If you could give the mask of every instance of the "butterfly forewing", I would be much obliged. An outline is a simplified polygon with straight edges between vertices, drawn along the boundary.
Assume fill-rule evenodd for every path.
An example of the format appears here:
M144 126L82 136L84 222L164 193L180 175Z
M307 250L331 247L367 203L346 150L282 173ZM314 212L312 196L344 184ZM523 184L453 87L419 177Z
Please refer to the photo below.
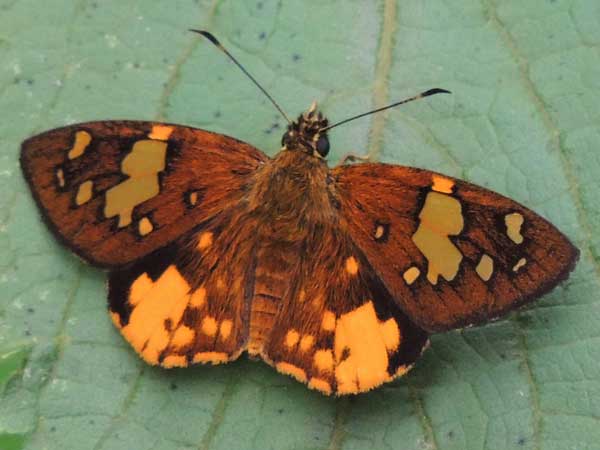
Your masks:
M94 264L107 267L122 266L166 245L199 223L207 220L239 200L248 177L266 157L252 146L226 136L184 126L134 121L108 121L84 123L48 131L25 141L22 146L21 164L33 194L50 227L74 252Z
M353 240L365 253L369 261L404 312L419 325L429 331L440 331L483 322L542 295L568 276L578 257L578 251L565 236L546 220L516 202L498 194L462 181L424 170L381 164L362 164L353 166L342 166L333 170L342 205L341 209Z

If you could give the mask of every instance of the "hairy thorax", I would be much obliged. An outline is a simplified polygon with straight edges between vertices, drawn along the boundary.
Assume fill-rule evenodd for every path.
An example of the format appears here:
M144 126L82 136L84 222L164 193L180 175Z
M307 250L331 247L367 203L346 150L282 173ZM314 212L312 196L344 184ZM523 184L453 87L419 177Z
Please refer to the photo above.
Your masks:
M269 240L288 240L300 231L305 231L320 224L334 224L337 220L336 206L337 202L335 190L326 161L300 151L287 151L283 150L257 171L248 196L248 209L250 214L260 219L269 234Z

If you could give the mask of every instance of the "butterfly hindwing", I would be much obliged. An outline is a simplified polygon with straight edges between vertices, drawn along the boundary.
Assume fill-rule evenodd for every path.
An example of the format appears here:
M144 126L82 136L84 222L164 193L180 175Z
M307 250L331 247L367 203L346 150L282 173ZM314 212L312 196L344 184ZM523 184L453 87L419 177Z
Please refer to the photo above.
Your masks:
M226 136L184 126L138 121L106 121L84 123L48 131L27 140L22 145L21 164L33 194L49 226L62 241L81 257L99 266L110 267L122 266L166 245L198 224L238 201L249 174L267 157L249 145Z
M195 363L220 363L236 359L244 349L248 338L247 305L250 287L246 281L253 276L248 270L252 256L253 240L253 227L241 220L237 210L233 208L223 212L209 222L197 227L171 244L154 252L125 268L112 271L109 278L109 308L113 321L126 339L147 363L167 367L182 367Z
M403 314L364 257L342 231L325 226L315 228L311 237L301 244L294 263L288 266L287 283L271 323L267 338L260 352L262 358L282 372L290 375L325 394L345 395L367 391L407 372L428 344L428 335L415 325Z
M341 202L341 210L353 240L366 255L369 261L404 312L420 326L429 331L440 331L483 322L542 295L568 276L578 259L578 251L562 233L546 220L514 201L490 191L465 182L424 170L383 164L360 164L332 169Z

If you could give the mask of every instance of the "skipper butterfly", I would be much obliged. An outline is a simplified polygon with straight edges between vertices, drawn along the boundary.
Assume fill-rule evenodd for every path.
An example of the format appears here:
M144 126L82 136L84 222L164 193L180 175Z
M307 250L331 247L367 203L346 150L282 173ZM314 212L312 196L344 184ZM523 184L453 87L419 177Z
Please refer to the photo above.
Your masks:
M118 330L146 362L168 368L200 363L224 363L235 359L245 351L324 394L344 395L367 391L407 372L427 347L429 334L487 322L548 292L569 275L578 258L578 250L552 224L519 203L473 184L427 170L379 163L343 164L330 169L325 159L329 150L328 130L337 125L403 103L447 91L434 88L417 96L331 125L314 104L288 126L283 138L281 151L272 159L250 145L224 135L180 125L138 121L103 121L82 123L44 132L22 143L21 166L46 223L56 236L85 261L109 270L108 299L110 315ZM227 54L288 118L279 106L210 33L197 31Z

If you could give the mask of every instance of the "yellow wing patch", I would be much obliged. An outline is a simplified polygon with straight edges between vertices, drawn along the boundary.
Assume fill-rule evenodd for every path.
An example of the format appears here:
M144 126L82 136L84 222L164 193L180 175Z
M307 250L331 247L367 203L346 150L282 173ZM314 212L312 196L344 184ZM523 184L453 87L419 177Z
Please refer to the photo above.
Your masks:
M211 363L215 364L232 359L238 355L217 351L196 351L201 348L230 349L231 345L219 345L230 340L233 333L234 322L230 319L218 319L208 314L204 307L207 303L206 289L202 286L193 291L175 265L169 265L155 282L145 272L135 278L128 291L127 303L131 309L126 325L122 326L119 314L111 311L111 318L124 336L145 361L151 364L160 364L165 367L178 367L187 366L190 362ZM191 322L184 322L184 314L191 310L194 318Z
M158 173L164 171L166 164L166 157L167 143L156 140L141 140L134 143L131 151L123 160L121 167L122 173L130 177L106 191L104 214L107 219L118 215L118 227L124 227L130 224L132 212L135 207L159 194L160 190Z
M165 320L170 320L174 325L179 323L183 313L189 302L189 295L190 287L173 264L153 283L145 273L139 277L132 286L129 301L134 307L129 318L129 322L120 330L124 336L146 361L152 364L157 364L161 352L169 345L170 333L165 326ZM165 301L165 297L171 299L171 301Z
M86 131L82 131L75 132L75 137L73 147L69 150L68 155L68 159L74 159L79 157L84 154L85 151L92 139L91 135Z
M390 355L397 351L402 341L402 336L398 324L393 317L381 322L377 317L373 302L368 299L362 306L336 318L329 310L325 313L327 318L323 320L327 327L320 326L325 333L332 333L333 348L319 348L315 335L303 334L292 328L284 335L283 344L288 356L274 364L278 371L292 376L298 380L307 383L310 388L316 389L326 394L332 394L335 382L335 394L349 394L363 392L392 379L403 372L405 367L398 368L397 374L389 374Z
M335 331L334 348L335 358L337 362L335 373L339 393L355 393L368 390L390 380L388 372L388 352L395 350L401 341L398 326L393 318L384 323L378 321L372 301L369 300L362 306L339 317Z
M440 275L448 281L452 281L457 274L463 255L448 237L457 235L462 231L464 224L460 202L454 197L436 192L429 192L422 210L419 216L420 223L418 228L412 237L414 243L428 261L428 267L427 278L431 284L436 284Z

